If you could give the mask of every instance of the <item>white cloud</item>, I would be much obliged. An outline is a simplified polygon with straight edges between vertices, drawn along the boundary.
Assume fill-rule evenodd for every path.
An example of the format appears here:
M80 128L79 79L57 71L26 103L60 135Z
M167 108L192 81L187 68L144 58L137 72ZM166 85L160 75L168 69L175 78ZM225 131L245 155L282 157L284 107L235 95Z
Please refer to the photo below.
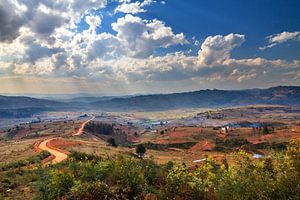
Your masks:
M115 13L117 12L121 12L129 14L135 14L139 13L146 12L146 11L143 7L147 6L155 2L156 1L150 0L145 0L142 2L137 1L132 3L129 1L125 1L115 9Z
M186 43L185 37L182 33L178 34L174 34L171 28L166 26L163 22L155 19L151 21L145 21L138 17L133 16L128 13L125 17L119 18L116 22L112 24L112 28L117 32L117 37L122 44L128 49L128 55L134 57L143 58L147 57L151 55L155 49L161 47L166 48L172 45L174 45Z
M264 50L268 48L270 48L282 43L289 41L300 41L300 32L283 32L278 34L272 35L267 37L269 45L258 48L261 50Z
M233 87L250 85L255 86L277 85L281 83L290 84L299 84L300 61L268 60L263 58L237 59L232 58L231 54L234 49L242 45L245 40L245 36L240 34L217 35L207 37L202 44L194 36L191 41L192 49L199 48L198 55L194 55L191 51L179 51L155 56L155 50L188 43L183 33L174 33L173 29L160 20L144 20L139 17L128 14L115 20L111 25L113 33L103 32L99 33L96 29L101 27L103 18L101 14L90 10L101 8L106 5L106 0L80 0L76 1L72 0L7 1L3 0L0 4L0 22L2 26L0 30L0 73L12 75L38 77L77 77L73 81L84 79L84 84L91 86L98 85L105 85L108 91L113 89L124 90L128 87L133 91L138 92L137 88L145 92L155 89L159 90L174 91L174 84L179 89L189 90L204 87L213 87L224 86ZM269 45L274 45L293 40L299 40L299 32L290 33L286 32L268 37ZM150 0L132 3L128 0L121 0L121 5L137 5L136 10L132 10L128 13L137 13L155 1ZM90 27L85 30L73 29L79 20L84 20Z
M231 33L231 34L224 36L220 35L207 37L203 43L202 42L201 48L198 53L199 55L199 60L200 64L207 65L218 64L222 64L222 63L230 58L230 54L233 49L239 46L245 41L245 37L244 35L236 34Z
M55 0L51 1L47 0L25 1L20 0L10 1L4 0L0 2L0 22L1 26L0 33L0 42L11 42L21 34L19 32L22 27L28 27L39 37L47 38L58 28L63 26L66 27L75 27L75 24L80 20L84 13L87 13L89 10L103 8L107 4L107 0Z
M102 21L101 17L97 15L89 15L85 17L85 20L88 25L89 25L91 30L94 30L101 25Z
M122 50L123 47L121 45L118 39L112 35L107 33L103 33L99 35L97 35L96 39L91 42L87 47L88 60L93 60L97 58L103 58L101 59L108 58L115 58L121 54Z

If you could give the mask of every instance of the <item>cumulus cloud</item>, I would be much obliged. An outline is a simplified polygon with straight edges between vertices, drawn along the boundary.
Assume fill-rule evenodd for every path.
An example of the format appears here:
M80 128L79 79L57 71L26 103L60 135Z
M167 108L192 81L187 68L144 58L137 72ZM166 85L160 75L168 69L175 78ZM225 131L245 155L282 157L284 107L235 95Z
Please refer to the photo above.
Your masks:
M278 34L272 35L271 35L267 37L269 45L258 48L261 50L264 50L268 48L270 48L282 43L289 41L300 41L300 32L283 32Z
M133 87L151 91L154 87L160 89L164 87L170 89L176 85L186 89L197 89L202 85L214 87L226 85L250 85L254 86L284 83L294 83L298 80L300 68L300 61L270 60L262 58L236 59L231 56L233 50L241 46L245 40L245 35L233 33L226 35L208 36L202 44L195 36L188 43L186 37L183 33L175 33L172 28L159 19L146 20L132 14L145 11L144 7L154 2L150 0L135 2L124 0L120 1L120 7L126 5L136 7L121 11L129 14L122 15L111 24L112 32L105 32L102 26L107 23L101 23L108 17L103 13L93 11L106 5L106 0L44 0L24 1L18 0L12 1L2 0L0 4L0 21L2 26L0 30L0 65L1 73L14 74L20 76L33 75L47 77L74 77L87 80L92 84L102 84L108 87L117 87L121 90L127 87ZM290 33L286 32L268 37L269 45L275 45L288 41L299 40L299 32ZM180 45L191 45L192 51L180 51ZM78 22L86 21L89 27L85 29L80 29ZM163 48L168 52L162 55L156 56L156 51ZM176 51L171 51L171 46L175 46ZM195 49L199 50L197 54L193 53Z
M185 37L183 33L178 34L174 34L171 28L166 26L163 22L155 19L151 21L146 21L134 16L128 14L124 17L120 18L116 22L112 24L112 28L117 32L117 38L124 46L128 48L128 55L139 58L143 58L147 57L151 55L155 49L161 47L166 48L172 45L182 44L186 42Z
M203 43L202 42L201 48L198 53L199 55L199 60L200 64L206 65L217 64L222 64L222 63L230 58L230 54L233 49L239 46L245 41L245 37L244 35L236 34L231 33L231 34L224 36L220 35L212 36L207 37Z
M145 0L142 2L137 1L132 3L127 1L122 1L124 2L120 5L116 7L115 12L121 12L129 14L135 14L143 12L147 12L146 11L143 7L147 6L155 2L152 0Z
M41 58L46 57L51 57L52 55L63 51L61 48L49 48L36 43L32 43L31 45L26 48L25 53L24 59L28 60L29 62L34 63Z
M97 58L115 58L120 55L120 54L122 51L122 47L118 39L113 36L113 35L107 33L103 33L99 35L98 35L96 39L87 46L88 61L89 60L93 60Z
M0 42L11 42L19 36L20 28L24 27L28 27L33 32L37 34L37 36L45 38L49 37L53 33L55 29L63 26L70 27L74 27L77 22L81 19L82 15L93 9L103 8L107 2L106 0L60 0L55 0L51 1L47 0L42 0L26 1L18 0L12 1L4 0L0 2L0 21L1 25L0 34Z
M0 3L0 22L1 26L0 31L0 42L10 42L19 36L19 30L21 26L22 26L24 22L23 23L21 12L22 14L22 8L15 2L10 1L6 0L1 0Z
M101 25L102 20L100 16L94 15L89 15L85 17L86 24L87 23L90 27L90 29L94 30L99 26Z
M58 15L53 14L49 14L42 12L39 11L35 13L32 20L29 24L29 26L33 32L37 33L38 34L49 36L50 35L53 33L55 28L59 27L64 23L66 19Z

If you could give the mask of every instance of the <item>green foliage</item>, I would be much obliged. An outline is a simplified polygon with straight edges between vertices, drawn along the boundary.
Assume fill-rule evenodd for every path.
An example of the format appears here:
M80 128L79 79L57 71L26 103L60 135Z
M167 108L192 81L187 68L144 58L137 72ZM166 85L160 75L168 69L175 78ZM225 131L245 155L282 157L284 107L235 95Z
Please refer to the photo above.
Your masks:
M18 169L13 169L9 171L0 172L0 194L4 195L2 196L4 197L8 197L6 196L10 194L6 192L17 188L21 186L28 185L35 181L39 178L35 171L30 170ZM15 199L14 197L11 199Z
M77 183L74 178L74 176L69 172L71 171L61 170L52 170L48 173L50 174L42 173L40 174L41 180L42 181L38 182L38 187L41 192L39 198L42 199L47 200L58 199L62 199L66 197L70 196L70 191L73 186Z
M169 162L164 165L158 165L154 161L145 159L137 159L125 156L105 159L80 153L73 152L68 161L61 164L39 169L38 174L39 179L37 186L39 193L38 199L146 199L151 197L153 199L209 199L207 200L220 199L246 200L253 199L263 200L274 199L299 199L300 193L300 145L298 141L293 141L288 145L287 150L273 154L268 157L257 159L253 159L251 154L241 151L234 154L234 163L229 164L225 158L220 164L209 157L202 163L196 167L190 167L183 164ZM15 182L10 182L8 174L3 182L6 184L5 188L14 187Z
M99 199L103 200L120 199L127 199L125 198L121 198L112 191L110 187L106 184L102 182L98 181L94 182L88 183L84 183L75 188L72 189L71 199L78 200L84 200Z
M89 154L84 153L75 151L71 151L71 154L69 154L69 160L76 161L100 161L101 159L101 157L95 155Z
M90 122L87 124L86 125L84 129L85 131L90 132L95 134L112 135L113 133L113 125L104 123L98 123Z
M239 147L246 144L248 144L250 143L246 140L248 139L235 139L237 138L229 139L224 139L226 140L218 139L217 137L216 141L216 145L218 145L232 148L237 147Z
M107 141L111 146L116 147L118 146L116 143L114 138L109 138Z
M42 160L46 158L51 155L48 151L43 151L38 154L39 155L33 156L25 160L21 160L13 162L8 163L4 163L0 165L0 171L5 171L17 168L19 168L30 165L35 164L40 164Z
M136 153L139 154L145 154L146 153L146 149L144 145L142 144L138 144L136 147Z
M195 145L198 142L193 142L177 143L165 144L161 144L151 143L150 142L142 144L148 149L161 150L161 151L165 150L169 148L173 148L188 149Z
M216 144L214 148L215 151L220 151L227 152L237 147L250 144L247 140L248 139L237 139L239 138L225 139L226 140L216 138Z
M19 130L16 128L14 129L9 129L6 135L4 136L8 139L13 139L17 134Z

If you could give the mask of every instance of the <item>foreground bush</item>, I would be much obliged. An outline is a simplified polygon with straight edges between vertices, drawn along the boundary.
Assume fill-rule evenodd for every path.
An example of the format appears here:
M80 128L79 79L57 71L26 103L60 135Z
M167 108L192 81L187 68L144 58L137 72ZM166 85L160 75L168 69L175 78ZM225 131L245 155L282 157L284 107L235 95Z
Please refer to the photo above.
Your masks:
M89 157L84 154L73 154L67 163L55 167L49 171L43 170L38 184L39 192L39 199L150 199L219 199L299 199L300 195L300 142L292 141L289 145L286 151L261 159L253 159L252 156L244 152L235 153L235 164L229 166L226 161L219 163L210 158L196 169L192 169L184 164L175 164L170 162L165 165L158 165L150 160L141 160L130 157L120 157L112 159L102 159L95 157Z

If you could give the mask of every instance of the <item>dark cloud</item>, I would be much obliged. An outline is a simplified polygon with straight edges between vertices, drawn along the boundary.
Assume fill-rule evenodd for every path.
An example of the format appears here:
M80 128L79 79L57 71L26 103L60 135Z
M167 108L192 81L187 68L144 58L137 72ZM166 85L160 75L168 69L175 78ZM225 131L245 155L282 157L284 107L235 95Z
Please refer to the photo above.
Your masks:
M0 42L10 42L19 36L19 30L20 28L23 24L22 18L20 17L16 11L17 9L15 5L6 0L1 0L0 3Z
M34 63L39 59L45 57L51 57L52 55L63 51L63 49L59 48L49 48L36 43L34 43L28 47L25 52L25 59L30 62L33 63Z
M60 27L62 24L66 22L66 19L63 18L57 15L42 13L44 12L36 12L33 19L30 24L30 28L36 33L40 34L44 34L48 35L52 34L56 27Z

